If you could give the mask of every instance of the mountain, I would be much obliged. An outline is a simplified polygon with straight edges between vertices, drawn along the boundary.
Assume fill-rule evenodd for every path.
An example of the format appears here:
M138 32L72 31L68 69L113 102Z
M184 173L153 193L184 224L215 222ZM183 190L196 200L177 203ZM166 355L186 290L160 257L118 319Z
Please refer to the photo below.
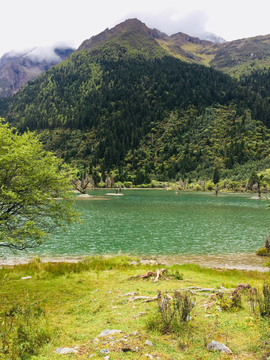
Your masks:
M65 47L61 48L36 48L18 53L14 51L3 55L0 59L0 98L14 94L29 81L32 80L51 67L62 61L75 50L74 49Z
M86 40L81 44L77 51L86 50L90 50L108 42L114 43L115 49L119 49L123 43L137 43L135 48L146 56L146 52L150 57L157 53L162 54L162 50L169 54L187 62L201 64L212 67L233 76L238 78L242 75L250 74L253 70L268 69L270 66L270 35L260 36L228 42L221 38L212 34L205 35L206 41L181 32L169 36L156 29L151 29L137 19L129 19L111 29L106 29L101 33ZM67 48L56 48L50 51L48 57L48 51L40 48L34 49L17 54L13 52L5 54L0 60L0 97L6 97L15 93L29 81L40 75L44 71L64 60L75 49ZM100 53L102 57L106 54L107 48L102 48ZM140 37L144 35L144 42L140 44Z
M97 182L99 174L104 178L113 172L118 180L130 181L134 184L149 183L151 179L164 180L184 178L188 177L210 179L215 166L219 169L222 176L247 178L251 168L262 169L270 166L270 105L268 100L270 96L267 81L263 83L264 71L256 73L256 85L252 79L253 75L242 76L240 81L211 67L198 64L191 58L189 62L179 59L187 53L187 47L211 47L217 50L227 44L216 44L180 33L170 36L148 27L136 19L130 19L83 42L81 46L65 60L51 68L30 82L2 105L0 114L21 131L38 130L46 149L54 151L67 162L75 163L80 170L92 173ZM178 49L178 56L172 56L172 49Z

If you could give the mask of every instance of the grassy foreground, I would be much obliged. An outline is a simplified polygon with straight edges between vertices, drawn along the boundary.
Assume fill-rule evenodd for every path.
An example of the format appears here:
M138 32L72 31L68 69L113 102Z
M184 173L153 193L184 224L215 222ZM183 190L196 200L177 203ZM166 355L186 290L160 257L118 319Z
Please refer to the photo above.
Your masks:
M223 299L219 300L213 293L197 292L197 295L188 293L195 307L190 312L191 320L172 325L168 319L165 328L158 305L158 301L145 302L141 299L130 301L131 296L122 296L127 293L135 292L139 295L153 297L160 291L173 297L174 291L194 287L218 289L222 287L233 290L239 283L248 283L258 289L258 294L262 293L263 283L270 281L269 273L212 270L189 264L166 267L168 271L165 275L168 280L160 278L157 283L150 279L129 279L130 276L144 273L165 266L131 265L129 257L118 256L107 258L88 258L78 264L58 263L41 263L38 258L26 265L0 269L0 359L56 359L60 357L86 359L93 355L90 359L103 359L106 355L113 359L235 359L267 359L270 355L270 334L267 316L261 317L254 297L247 291L241 291L242 307L233 307L229 295L225 293ZM208 351L204 345L213 340L226 344L233 352L233 356ZM53 352L59 347L77 348L77 354L60 355ZM97 336L105 329L122 330L122 333L100 338ZM103 348L111 351L108 355L100 352ZM145 345L146 340L150 340L154 346ZM32 278L22 280L26 275Z

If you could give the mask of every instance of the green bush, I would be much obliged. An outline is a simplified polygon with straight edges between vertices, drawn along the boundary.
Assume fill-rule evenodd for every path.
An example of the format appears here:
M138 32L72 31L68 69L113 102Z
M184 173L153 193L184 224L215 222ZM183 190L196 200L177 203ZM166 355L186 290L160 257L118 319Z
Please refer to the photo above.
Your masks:
M124 187L128 188L132 188L133 184L131 181L125 181L124 183Z
M158 311L151 316L147 321L147 328L154 331L158 331L163 334L172 332L178 334L182 332L186 327L187 322L191 318L190 314L195 305L195 303L191 297L190 293L186 292L175 291L172 298L168 297L165 293L164 297L160 291L158 293Z
M230 295L226 294L226 295L223 293L219 293L219 299L218 304L222 310L227 311L236 311L242 308L243 307L242 304L241 293L240 295L239 291L235 291Z
M206 191L207 190L213 190L215 186L215 184L211 181L207 181L205 184Z
M259 298L259 304L260 314L263 318L264 317L270 318L270 283L264 283L263 288L263 296Z
M264 247L261 248L256 251L256 255L261 256L269 256L269 250Z
M14 304L2 304L0 315L0 358L2 353L6 358L14 360L21 359L28 359L38 354L40 348L51 340L53 333L46 320L44 311L38 302L31 302L27 299L23 299L19 302Z

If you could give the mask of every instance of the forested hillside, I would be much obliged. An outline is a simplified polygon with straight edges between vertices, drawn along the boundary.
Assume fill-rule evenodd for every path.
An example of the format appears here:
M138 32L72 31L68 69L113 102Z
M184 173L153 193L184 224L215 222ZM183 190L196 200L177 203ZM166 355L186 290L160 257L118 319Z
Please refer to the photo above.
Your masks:
M169 55L153 38L145 26L132 22L126 27L120 26L117 33L106 35L105 39L95 39L97 45L88 47L87 43L78 51L72 54L68 59L53 67L26 86L8 101L2 103L1 115L23 132L28 128L40 132L46 148L55 151L68 162L75 162L80 169L92 173L98 173L105 177L113 171L122 181L131 181L135 184L148 183L150 179L166 180L189 177L200 178L208 178L212 176L213 167L217 167L222 171L224 176L231 176L239 167L249 164L265 167L269 153L270 123L270 108L267 83L259 73L253 77L242 77L240 82L223 73L202 65L190 64Z

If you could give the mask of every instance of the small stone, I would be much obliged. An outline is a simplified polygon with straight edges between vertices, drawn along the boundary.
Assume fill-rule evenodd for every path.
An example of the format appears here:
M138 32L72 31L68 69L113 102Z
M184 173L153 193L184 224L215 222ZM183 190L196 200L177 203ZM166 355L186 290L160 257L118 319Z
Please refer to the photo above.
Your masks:
M153 356L150 354L145 354L146 357L150 359L153 359Z
M187 316L186 320L189 321L193 318L191 316Z
M110 337L107 339L111 340L115 340L115 337Z
M99 337L110 335L112 335L118 333L122 333L122 331L120 330L115 330L105 329L107 330L103 330L99 335Z
M136 353L137 352L139 351L139 347L137 345L135 348Z
M225 345L221 343L215 342L217 341L212 340L207 346L207 349L213 351L218 351L222 353L225 353L232 354L232 352L230 348L229 348Z
M31 276L28 276L20 278L23 280L32 279L32 277Z
M222 308L220 307L219 307L216 309L220 312L222 312Z
M110 350L108 349L101 349L100 352L102 354L109 354L110 352Z
M87 358L90 358L94 356L94 354L92 354Z
M135 336L136 334L137 336L137 333L139 332L135 331L130 334Z
M123 314L119 313L116 315L123 316Z
M150 340L146 340L145 345L152 346L153 346L152 342Z
M94 338L93 341L98 342L99 342L99 339L98 338Z
M103 345L107 344L107 341L103 341L102 343Z
M109 360L110 358L110 356L106 356L105 355L104 360Z
M53 352L60 354L76 353L78 353L78 351L77 350L73 348L69 348L65 347L65 348L60 347L58 348Z

